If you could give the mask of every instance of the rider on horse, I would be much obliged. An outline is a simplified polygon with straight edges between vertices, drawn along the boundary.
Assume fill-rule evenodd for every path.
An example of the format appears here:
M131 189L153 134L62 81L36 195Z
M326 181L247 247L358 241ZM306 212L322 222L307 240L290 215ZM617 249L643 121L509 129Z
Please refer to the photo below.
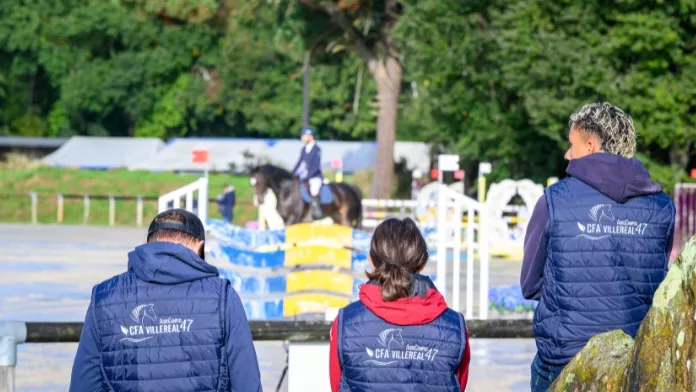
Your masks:
M301 134L301 140L304 146L301 152L299 160L293 171L294 176L298 178L303 182L307 182L309 186L309 190L312 200L311 206L313 219L317 220L322 218L322 213L319 201L319 195L323 182L323 177L321 169L321 150L315 141L316 133L314 128L307 126L302 129Z

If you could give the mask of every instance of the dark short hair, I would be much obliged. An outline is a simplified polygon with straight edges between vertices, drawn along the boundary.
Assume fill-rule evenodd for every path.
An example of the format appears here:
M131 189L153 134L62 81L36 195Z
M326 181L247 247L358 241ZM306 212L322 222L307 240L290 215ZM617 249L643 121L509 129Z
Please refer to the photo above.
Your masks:
M411 283L411 274L418 272L427 262L429 258L427 244L415 222L409 218L402 219L390 218L378 225L372 237L370 248L370 258L375 267L374 271L366 272L368 278L378 283L382 289L382 298L386 301L393 301L410 295Z

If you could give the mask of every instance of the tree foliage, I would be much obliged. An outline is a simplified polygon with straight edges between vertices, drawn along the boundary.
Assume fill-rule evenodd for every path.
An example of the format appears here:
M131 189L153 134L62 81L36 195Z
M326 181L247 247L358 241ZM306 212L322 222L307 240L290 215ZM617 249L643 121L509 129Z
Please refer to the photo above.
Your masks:
M388 145L390 135L379 134L390 101L398 112L397 139L426 141L438 150L461 154L469 179L475 178L477 162L490 161L494 166L493 180L509 177L539 180L563 173L569 115L586 103L607 100L632 114L639 136L639 156L658 180L668 186L684 179L688 169L695 166L696 107L696 1L625 0L620 2L532 0L448 2L433 0L37 0L3 0L0 9L0 133L30 136L96 135L174 137L209 136L295 137L302 120L302 77L308 58L311 63L311 121L323 139L378 140ZM395 101L386 98L396 91Z
M636 0L619 2L534 0L445 3L415 0L410 2L398 32L407 53L405 59L407 75L419 93L410 100L417 106L426 106L418 117L439 138L470 160L491 160L499 178L529 176L539 181L551 174L561 174L566 165L559 159L567 146L568 119L570 114L588 102L608 101L622 108L633 116L639 136L639 155L666 185L671 185L682 179L692 157L696 138L695 61L696 1L685 1L668 3Z

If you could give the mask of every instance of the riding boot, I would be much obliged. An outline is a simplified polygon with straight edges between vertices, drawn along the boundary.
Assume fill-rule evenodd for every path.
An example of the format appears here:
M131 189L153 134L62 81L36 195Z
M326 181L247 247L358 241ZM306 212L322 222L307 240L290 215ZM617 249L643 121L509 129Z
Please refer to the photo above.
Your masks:
M314 220L318 220L322 219L323 215L320 204L318 198L319 197L314 197L313 199L312 197L311 210L312 216Z

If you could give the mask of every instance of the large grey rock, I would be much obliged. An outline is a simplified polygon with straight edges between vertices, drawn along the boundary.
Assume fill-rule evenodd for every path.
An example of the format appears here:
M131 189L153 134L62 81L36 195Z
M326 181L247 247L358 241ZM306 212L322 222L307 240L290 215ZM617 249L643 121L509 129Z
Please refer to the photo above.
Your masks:
M628 335L620 331L614 331L598 335L590 340L587 346L574 357L549 390L558 392L565 391L628 391L663 392L696 391L696 236L684 248L655 294L652 306L641 325L634 343Z

